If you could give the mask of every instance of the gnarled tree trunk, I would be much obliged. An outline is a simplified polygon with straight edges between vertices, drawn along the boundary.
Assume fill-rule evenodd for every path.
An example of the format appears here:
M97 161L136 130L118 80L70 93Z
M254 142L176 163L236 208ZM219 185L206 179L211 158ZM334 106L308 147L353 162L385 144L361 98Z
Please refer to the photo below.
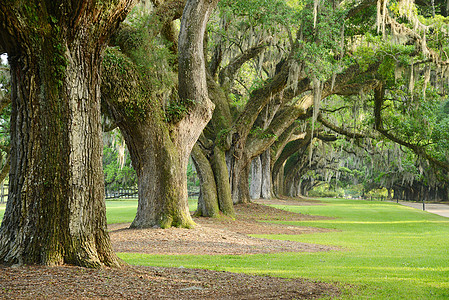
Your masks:
M178 77L179 85L179 100L176 104L183 109L176 118L170 120L168 112L164 111L164 100L153 91L149 85L147 75L124 54L115 49L109 49L110 59L104 66L110 83L104 85L105 95L104 99L112 116L122 131L131 154L133 165L137 172L139 189L139 201L137 213L131 227L145 228L154 226L165 228L173 226L188 228L194 226L188 207L187 196L187 164L193 146L204 128L211 118L214 105L209 99L206 83L206 74L203 50L204 33L209 16L218 1L187 1L183 14L179 38L179 67ZM114 77L119 78L118 83L114 83Z
M110 1L88 5L87 1L80 1L76 6L70 1L31 1L25 4L20 1L1 2L0 7L0 40L8 54L11 68L12 90L10 191L4 218L0 230L0 260L9 264L38 264L53 265L66 263L89 267L118 266L119 262L112 249L106 227L103 172L101 163L102 155L102 145L100 121L100 79L99 74L104 44L111 32L131 8L132 0Z

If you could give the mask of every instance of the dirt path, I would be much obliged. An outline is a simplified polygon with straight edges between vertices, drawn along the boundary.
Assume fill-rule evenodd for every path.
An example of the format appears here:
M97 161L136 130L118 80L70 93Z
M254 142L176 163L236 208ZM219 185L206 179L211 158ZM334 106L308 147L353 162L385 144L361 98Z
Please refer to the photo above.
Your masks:
M130 266L119 269L106 268L98 270L86 269L72 266L46 267L32 266L0 267L0 299L223 299L313 299L325 297L334 297L339 295L339 289L331 284L299 279L288 279L183 268L163 268ZM295 242L260 239L250 237L246 234L302 234L324 230L314 228L276 225L257 221L266 221L275 220L296 221L320 218L283 211L259 204L236 205L237 220L233 221L226 219L210 219L206 218L194 219L199 224L195 229L189 230L173 228L167 230L157 229L142 229L136 230L126 229L127 224L112 224L109 228L113 246L116 251L167 254L206 254L210 255L225 254L235 255L292 251L328 251L336 248ZM291 200L278 200L287 205L311 205L310 201L302 203Z

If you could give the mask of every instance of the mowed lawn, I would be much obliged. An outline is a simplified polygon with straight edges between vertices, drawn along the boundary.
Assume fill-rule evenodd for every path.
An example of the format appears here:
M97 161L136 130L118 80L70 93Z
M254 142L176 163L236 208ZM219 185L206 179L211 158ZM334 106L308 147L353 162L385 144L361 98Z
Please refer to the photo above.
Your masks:
M136 214L138 202L137 199L115 199L113 200L107 200L106 202L107 214L106 212L107 220L107 224L121 223L125 223L132 222ZM197 199L188 199L190 211L195 211L197 206ZM0 204L0 224L3 217L5 209L6 204Z
M184 255L180 256L170 255L151 255L132 253L119 253L120 257L131 264L142 265L197 268L277 276L290 278L300 277L342 284L344 291L343 299L449 299L449 219L393 203L357 200L321 199L326 205L306 206L275 206L282 209L307 214L327 216L335 219L304 222L281 222L291 225L320 227L332 229L332 232L300 235L257 235L257 237L276 239L285 239L303 242L338 246L342 250L323 253L285 253L235 256L231 255L205 256ZM134 217L137 206L137 200L126 200L122 201L107 201L107 211L108 223L131 222ZM191 211L195 209L195 199L189 202ZM0 206L0 216L4 210L4 206Z
M175 255L153 255L121 253L120 257L131 264L175 267L202 268L215 270L268 275L291 278L300 277L329 282L337 282L345 285L343 299L449 299L449 219L393 203L356 200L321 199L327 205L307 206L275 206L283 209L306 214L328 216L336 219L307 222L281 222L291 225L320 227L332 229L332 232L300 235L256 235L260 237L339 246L342 250L323 253L288 253L234 256L230 255L211 256Z
M132 222L136 214L137 210L138 203L137 199L132 199L122 200L110 200L106 201L106 206L107 210L106 215L108 224L121 223L125 223ZM190 211L195 211L197 207L197 199L189 199L188 202Z

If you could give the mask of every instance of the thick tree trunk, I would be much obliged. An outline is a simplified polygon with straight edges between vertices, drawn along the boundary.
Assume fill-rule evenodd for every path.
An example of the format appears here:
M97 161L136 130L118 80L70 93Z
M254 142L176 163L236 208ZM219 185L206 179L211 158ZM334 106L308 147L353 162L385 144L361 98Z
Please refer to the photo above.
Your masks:
M208 159L197 144L195 145L192 151L192 156L200 178L201 185L201 194L198 200L198 209L196 213L197 216L212 217L218 216L220 212L229 217L234 218L235 214L233 204L231 201L231 193L227 169L224 152L219 147L215 147L213 152Z
M179 93L180 99L178 105L184 109L179 115L179 120L168 120L162 100L157 97L142 75L139 68L123 54L110 48L110 62L103 64L109 76L109 84L104 86L105 100L113 117L122 131L131 154L133 165L137 172L139 183L139 203L136 217L131 226L140 228L155 227L166 228L172 226L191 228L194 223L189 213L187 198L187 164L192 148L211 117L214 105L208 98L203 48L204 33L209 16L218 1L197 1L189 0L186 4L183 14L179 38ZM119 84L114 84L114 76L119 78ZM202 203L200 209L206 210L206 204ZM215 214L211 206L208 213ZM149 101L148 95L154 96Z
M175 147L170 140L164 141L164 136L168 136L168 133L153 139L147 139L146 147L140 151L140 162L139 166L136 170L138 175L139 199L138 207L136 216L131 225L132 228L146 228L153 227L168 228L173 226L177 227L190 228L195 225L190 215L187 199L187 177L186 173L188 160L188 156Z
M106 80L102 87L104 102L108 112L118 125L124 137L129 150L133 166L137 173L139 202L136 216L131 227L138 228L160 227L165 228L173 226L190 228L195 225L188 210L187 179L187 167L190 150L186 150L180 142L176 143L182 136L174 138L170 135L171 124L166 123L162 109L158 105L155 98L147 108L149 112L142 115L135 114L145 104L147 92L145 85L140 84L133 88L133 83L140 82L139 73L134 71L132 63L126 64L125 60L119 65L115 65L110 62L115 58L109 57L109 49L104 64L104 75ZM128 80L120 80L115 77L122 72L127 75ZM119 53L115 52L112 57L122 57ZM126 102L121 98L125 95L129 97Z
M229 183L229 176L227 168L225 152L216 145L214 148L214 154L212 158L212 168L214 172L215 177L215 181L217 185L217 189L219 205L220 211L225 215L229 217L234 218L235 214L234 208L232 200L230 184Z
M267 150L252 160L250 170L251 170L251 174L250 195L251 199L258 199L260 198L267 199L271 198L271 181L270 158L270 150Z
M248 163L239 173L239 180L237 190L238 195L238 199L239 199L237 203L247 203L251 202L251 200L249 192L249 178L250 166Z
M106 224L102 164L102 143L100 121L100 79L99 74L103 48L109 32L130 8L130 1L122 1L116 6L108 3L109 12L101 12L103 8L95 7L83 11L82 19L64 19L68 16L63 1L40 6L30 3L27 13L22 13L18 10L9 11L9 7L0 3L0 27L5 23L12 27L6 31L11 34L19 32L20 36L3 36L10 59L12 84L11 149L10 189L6 211L0 230L0 260L9 264L37 264L54 265L66 263L89 267L110 266L119 266L119 261L113 252L107 231ZM26 18L32 12L41 23L37 25ZM104 27L96 28L92 21L93 14ZM43 28L47 29L39 33L29 33ZM51 12L45 10L54 8Z

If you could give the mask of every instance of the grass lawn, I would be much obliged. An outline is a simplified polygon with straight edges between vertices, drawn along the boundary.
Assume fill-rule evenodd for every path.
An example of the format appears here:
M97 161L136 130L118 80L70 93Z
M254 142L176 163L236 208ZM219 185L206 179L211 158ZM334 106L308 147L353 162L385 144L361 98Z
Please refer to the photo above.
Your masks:
M108 224L132 222L136 214L137 208L137 199L115 199L113 200L107 200L106 202L107 214L106 212L107 220ZM190 211L195 211L197 207L197 199L188 199ZM0 224L3 217L5 209L6 204L0 204Z
M106 215L108 224L132 222L136 214L138 202L137 199L119 199L115 200L107 200L106 203L107 212ZM189 199L189 211L195 211L197 207L197 199Z
M287 253L234 256L230 255L211 256L198 256L188 255L178 256L170 255L166 256L124 253L118 255L130 264L177 267L200 268L286 277L301 277L330 282L336 282L354 285L346 289L344 299L449 299L449 219L393 203L356 200L322 199L328 205L316 206L288 206L279 208L307 214L328 216L336 219L305 222L283 222L292 225L309 226L336 229L332 232L301 235L284 235L256 236L274 239L284 239L304 242L339 246L343 250L324 253Z
M322 199L328 205L314 206L276 206L280 208L301 213L333 217L336 219L304 222L282 222L291 225L310 226L334 229L332 232L300 235L284 235L256 236L274 239L284 239L304 242L339 246L343 250L324 253L289 253L234 256L230 255L209 256L176 255L152 255L124 253L118 255L130 264L159 266L199 268L285 277L301 277L317 280L353 285L345 290L344 299L449 299L449 219L393 203L356 200ZM132 222L137 208L137 200L115 200L106 202L108 223ZM190 210L196 210L196 200L189 200ZM0 217L4 212L5 205L0 205Z

